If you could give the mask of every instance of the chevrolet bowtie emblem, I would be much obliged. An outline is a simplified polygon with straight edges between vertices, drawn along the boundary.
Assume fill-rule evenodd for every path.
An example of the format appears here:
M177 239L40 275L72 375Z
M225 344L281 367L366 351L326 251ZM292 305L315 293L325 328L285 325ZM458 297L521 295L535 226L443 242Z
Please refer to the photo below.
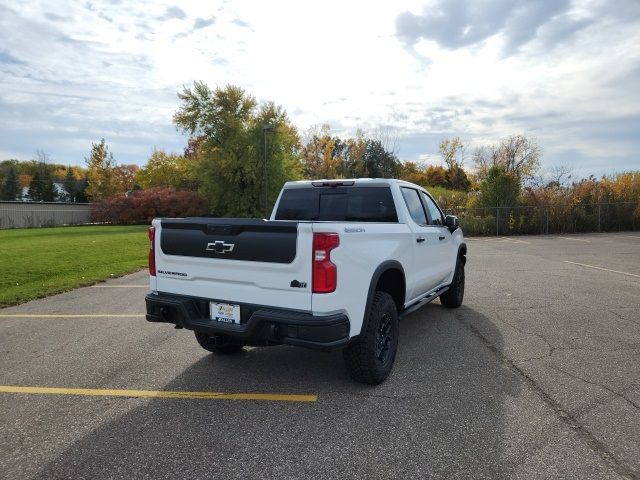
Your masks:
M206 251L212 251L216 253L229 253L233 251L235 244L226 243L223 241L220 240L207 244Z

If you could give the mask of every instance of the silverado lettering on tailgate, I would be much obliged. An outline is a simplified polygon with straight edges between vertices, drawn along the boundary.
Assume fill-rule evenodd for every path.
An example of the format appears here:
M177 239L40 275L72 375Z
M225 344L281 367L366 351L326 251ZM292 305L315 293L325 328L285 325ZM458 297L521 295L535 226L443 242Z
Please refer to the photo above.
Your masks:
M165 275L170 275L186 277L188 276L187 273L179 272L175 272L163 270L158 270L158 273Z

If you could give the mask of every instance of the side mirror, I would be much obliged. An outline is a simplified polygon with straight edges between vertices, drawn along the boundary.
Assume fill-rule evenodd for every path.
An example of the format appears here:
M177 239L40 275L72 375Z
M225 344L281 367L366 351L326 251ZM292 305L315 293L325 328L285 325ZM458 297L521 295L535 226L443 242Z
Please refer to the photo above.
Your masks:
M459 221L457 217L452 215L447 215L445 218L445 223L451 232L454 232L458 227L459 229Z

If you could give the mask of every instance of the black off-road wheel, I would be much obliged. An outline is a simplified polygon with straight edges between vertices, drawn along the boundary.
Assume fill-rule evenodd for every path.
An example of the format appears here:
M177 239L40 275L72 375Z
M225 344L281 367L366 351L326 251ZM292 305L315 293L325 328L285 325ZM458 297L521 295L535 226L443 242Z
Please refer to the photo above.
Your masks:
M463 257L459 257L456 264L456 268L452 282L448 289L444 294L440 295L440 301L443 306L447 308L458 308L463 302L465 282L464 261Z
M371 306L366 329L343 350L343 356L349 375L357 382L373 385L378 385L386 379L392 370L397 350L399 332L398 323L398 312L393 298L387 292L376 292Z
M218 341L213 337L207 334L199 332L194 332L199 345L207 351L218 354L232 354L240 352L243 348L243 345L229 342L220 342L220 338Z

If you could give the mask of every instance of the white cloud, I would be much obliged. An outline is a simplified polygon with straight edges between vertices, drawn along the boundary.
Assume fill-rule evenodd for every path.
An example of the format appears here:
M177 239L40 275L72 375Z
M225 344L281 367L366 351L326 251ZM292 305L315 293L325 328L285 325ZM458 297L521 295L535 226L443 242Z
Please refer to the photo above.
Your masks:
M0 155L28 158L39 148L65 163L80 163L93 141L105 136L120 162L143 162L153 147L181 150L186 141L172 126L171 117L178 105L177 90L197 79L213 85L238 84L261 100L272 100L284 106L301 129L328 121L342 135L387 124L399 132L402 159L434 158L440 137L454 134L480 144L514 132L537 136L548 164L576 161L598 173L639 166L636 155L640 142L630 127L640 124L640 50L640 14L633 0L542 3L531 12L516 0L484 0L482 9L467 8L468 2L320 2L181 2L179 6L166 2L79 3L48 0L22 2L0 9ZM410 30L402 29L402 19L417 19Z

